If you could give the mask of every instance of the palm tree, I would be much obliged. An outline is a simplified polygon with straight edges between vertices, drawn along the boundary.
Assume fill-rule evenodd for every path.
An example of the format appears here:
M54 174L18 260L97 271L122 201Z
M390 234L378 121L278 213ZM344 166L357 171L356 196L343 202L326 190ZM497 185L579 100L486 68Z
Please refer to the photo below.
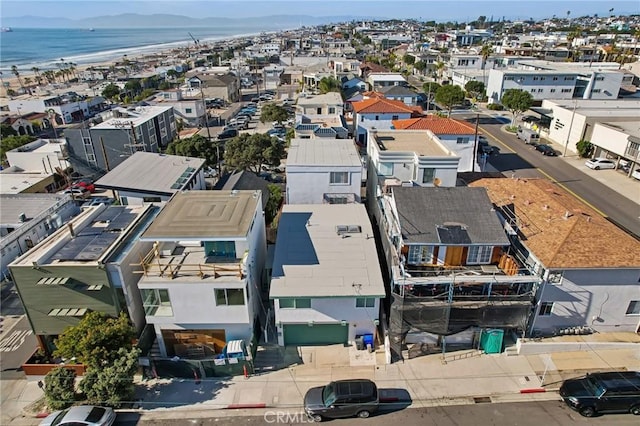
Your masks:
M434 67L437 73L439 79L443 78L442 77L442 74L445 67L445 63L442 61L437 61L434 65Z
M18 80L19 84L23 91L24 92L25 90L22 80L21 80L19 71L16 65L12 65L14 66L11 66L11 70Z
M31 70L34 74L35 76L35 80L36 80L38 84L40 84L41 78L39 73L40 69L37 67L32 67Z

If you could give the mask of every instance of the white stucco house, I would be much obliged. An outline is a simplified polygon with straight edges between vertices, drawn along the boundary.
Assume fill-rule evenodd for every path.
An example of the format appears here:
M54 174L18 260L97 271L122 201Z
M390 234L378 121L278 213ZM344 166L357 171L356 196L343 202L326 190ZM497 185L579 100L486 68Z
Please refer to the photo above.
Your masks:
M139 284L147 323L154 327L160 353L164 357L212 356L219 353L229 340L242 340L248 344L254 335L258 313L261 308L260 289L263 277L266 248L265 226L260 191L187 191L176 193L141 236L140 240L155 243L150 253L142 253L140 270L142 274ZM188 353L193 341L202 342L197 348L205 353L191 355Z
M365 146L367 140L367 136L370 130L388 130L392 128L392 120L415 118L423 115L421 107L415 106L409 106L399 100L387 99L376 95L375 97L367 98L360 101L353 102L352 106L354 113L354 136L358 145Z
M380 300L386 296L371 225L364 205L358 203L342 205L285 205L280 220L269 296L274 302L278 345L313 345L353 343L358 336L370 334L375 336L380 319Z
M363 180L363 164L352 140L345 139L292 139L288 152L286 174L286 204L339 204L361 202L361 187Z
M344 103L340 94L336 92L330 92L325 94L298 98L296 108L296 113L309 116L314 115L342 115L344 112Z

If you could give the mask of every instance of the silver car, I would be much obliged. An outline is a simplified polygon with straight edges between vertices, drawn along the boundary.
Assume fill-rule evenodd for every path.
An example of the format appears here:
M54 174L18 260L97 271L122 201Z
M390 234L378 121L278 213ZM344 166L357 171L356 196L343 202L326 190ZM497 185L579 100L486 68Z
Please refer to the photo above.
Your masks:
M115 422L116 414L112 408L86 405L72 407L68 409L54 412L40 422L40 426L79 426L83 425L90 426L111 426Z
M606 169L615 169L616 166L615 161L609 159L603 158L595 158L586 161L585 165L590 168L595 170Z

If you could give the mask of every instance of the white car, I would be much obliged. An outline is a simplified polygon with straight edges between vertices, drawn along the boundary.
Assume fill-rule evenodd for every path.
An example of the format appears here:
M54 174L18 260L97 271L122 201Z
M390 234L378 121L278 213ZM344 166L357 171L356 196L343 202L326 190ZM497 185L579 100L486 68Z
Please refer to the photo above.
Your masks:
M595 170L606 169L615 169L616 163L612 160L604 158L595 158L586 161L585 165L590 168Z
M631 177L636 178L634 179L640 180L640 168L635 170L631 173Z
M75 406L65 410L54 412L40 422L40 426L76 426L80 425L87 426L111 426L115 422L116 414L112 408L86 405Z

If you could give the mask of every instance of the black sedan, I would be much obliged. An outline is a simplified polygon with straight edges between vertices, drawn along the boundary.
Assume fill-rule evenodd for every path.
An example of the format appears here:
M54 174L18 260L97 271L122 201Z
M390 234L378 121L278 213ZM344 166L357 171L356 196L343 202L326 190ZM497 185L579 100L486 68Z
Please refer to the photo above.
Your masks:
M545 144L540 144L535 146L535 150L536 150L542 153L543 155L548 156L557 156L557 152L550 146Z

